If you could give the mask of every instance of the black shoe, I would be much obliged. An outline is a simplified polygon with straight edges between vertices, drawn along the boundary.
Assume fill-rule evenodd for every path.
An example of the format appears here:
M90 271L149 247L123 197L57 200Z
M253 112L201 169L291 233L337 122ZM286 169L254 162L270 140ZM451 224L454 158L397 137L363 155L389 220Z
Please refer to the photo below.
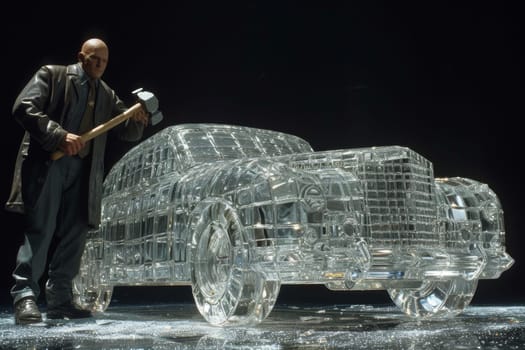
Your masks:
M21 325L42 322L42 316L35 301L34 297L25 297L16 302L14 306L15 316L15 324L19 324Z
M87 318L92 317L92 313L88 310L83 310L79 308L71 302L69 302L50 308L48 308L47 313L47 319L72 319Z

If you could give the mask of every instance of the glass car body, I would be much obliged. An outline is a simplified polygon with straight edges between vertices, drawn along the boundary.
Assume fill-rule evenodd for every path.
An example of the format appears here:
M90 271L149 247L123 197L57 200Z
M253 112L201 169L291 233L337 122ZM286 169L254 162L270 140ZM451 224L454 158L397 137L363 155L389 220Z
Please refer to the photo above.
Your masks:
M85 308L102 311L108 307L114 286L159 285L191 285L195 303L206 320L215 325L258 324L272 311L282 284L323 284L331 290L386 290L394 301L406 314L416 317L448 317L461 312L471 301L479 279L495 279L513 264L513 259L505 252L503 212L496 194L485 184L466 178L434 178L432 163L411 149L398 146L349 149L315 152L306 141L295 136L274 131L222 124L184 124L168 127L145 140L125 154L112 168L105 179L100 229L89 233L80 271L74 282L76 303Z

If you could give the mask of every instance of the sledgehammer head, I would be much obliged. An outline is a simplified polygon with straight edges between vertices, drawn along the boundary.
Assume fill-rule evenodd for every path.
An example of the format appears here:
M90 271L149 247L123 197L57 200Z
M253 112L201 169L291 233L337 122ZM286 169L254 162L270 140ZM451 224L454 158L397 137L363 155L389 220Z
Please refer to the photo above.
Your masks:
M150 114L150 124L155 125L161 122L163 118L162 112L158 111L159 104L157 99L153 93L146 91L140 88L133 91L132 94L135 95L138 100L141 104L146 112Z

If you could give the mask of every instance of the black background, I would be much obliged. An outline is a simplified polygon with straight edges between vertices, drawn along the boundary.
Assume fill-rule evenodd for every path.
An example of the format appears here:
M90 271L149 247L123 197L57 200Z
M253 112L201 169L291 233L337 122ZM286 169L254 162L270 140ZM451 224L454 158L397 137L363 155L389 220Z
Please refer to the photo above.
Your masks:
M41 64L73 64L81 43L87 38L97 36L105 40L110 48L110 62L104 78L128 104L133 103L130 92L140 86L156 94L165 117L163 124L147 129L146 137L168 125L189 122L218 122L272 129L297 135L309 141L315 150L387 145L407 145L433 162L436 176L463 176L487 183L498 195L504 208L508 251L517 263L499 279L481 281L473 303L481 304L524 303L525 295L520 287L523 276L522 252L523 240L522 140L520 120L523 116L523 92L522 19L515 2L391 1L379 2L321 1L216 1L170 1L114 4L107 2L17 2L2 10L0 29L3 35L1 96L3 165L0 198L7 199L16 152L23 132L10 115L15 97ZM389 302L385 292L329 292L322 286L283 287L279 299L284 302ZM20 217L1 210L2 234L0 288L2 300L8 300L17 249L22 240ZM119 288L114 298L132 301L136 299L180 301L192 298L189 286L165 289ZM113 143L107 161L109 166L134 144Z

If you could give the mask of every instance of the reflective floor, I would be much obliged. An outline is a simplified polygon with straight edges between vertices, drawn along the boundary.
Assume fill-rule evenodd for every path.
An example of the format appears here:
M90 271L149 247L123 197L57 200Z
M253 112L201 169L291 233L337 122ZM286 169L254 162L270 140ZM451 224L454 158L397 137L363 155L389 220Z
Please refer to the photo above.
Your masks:
M245 328L221 328L212 326L205 322L193 304L125 305L110 306L107 311L90 319L70 321L50 321L28 326L14 326L11 308L2 308L0 314L0 349L204 349L406 349L525 349L525 306L490 307L471 306L462 314L453 319L437 321L414 321L401 314L396 308L388 306L347 305L335 305L328 307L310 307L286 305L277 305L267 319L257 327Z

